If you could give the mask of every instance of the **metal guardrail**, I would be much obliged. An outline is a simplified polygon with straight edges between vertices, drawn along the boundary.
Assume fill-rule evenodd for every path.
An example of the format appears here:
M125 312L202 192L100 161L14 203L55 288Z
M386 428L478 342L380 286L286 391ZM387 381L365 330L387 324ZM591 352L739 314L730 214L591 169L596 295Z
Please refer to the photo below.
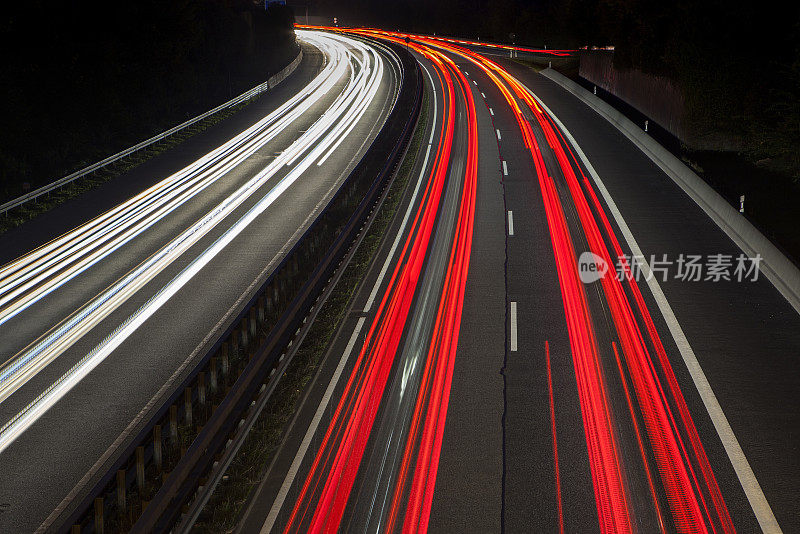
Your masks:
M253 399L265 386L264 382L298 333L304 319L327 284L358 234L387 181L399 163L399 158L411 137L421 101L421 78L415 61L408 57L413 63L404 65L404 83L397 101L383 129L349 177L346 185L338 199L334 197L325 209L327 215L342 209L341 201L367 185L368 189L352 214L347 217L345 224L337 223L335 214L328 218L328 231L336 237L309 278L300 289L263 345L258 349L222 403L173 470L172 474L143 512L131 532L137 534L169 532L182 513L184 504L192 501L199 487L208 484L207 473L220 455L238 435L242 416L254 403Z
M70 174L62 178L10 201L0 205L0 211L6 216L9 211L49 193L122 159L193 125L225 109L229 108L256 97L277 85L292 73L302 60L303 54L302 49L292 62L266 81L234 98L208 111L113 155Z
M138 532L168 531L199 488L206 485L209 470L240 431L240 421L254 403L253 398L270 392L266 385L282 361L287 347L291 347L305 320L368 218L411 136L421 104L422 84L418 64L403 50L393 46L402 63L404 80L413 79L414 85L403 83L393 109L375 140L343 184L269 277L256 289L216 339L209 341L207 351L190 373L180 380L139 430L103 468L103 472L47 530L54 528L59 532L103 532L105 510L112 522L121 521ZM188 449L180 437L181 428L192 427L192 412L196 424L203 424ZM146 489L153 477L165 479L155 493ZM276 319L264 338L257 333L269 321L268 316ZM204 423L197 416L210 408L210 414ZM137 505L129 497L137 492L140 498ZM301 266L310 265L312 270L306 274ZM220 400L214 406L213 391Z

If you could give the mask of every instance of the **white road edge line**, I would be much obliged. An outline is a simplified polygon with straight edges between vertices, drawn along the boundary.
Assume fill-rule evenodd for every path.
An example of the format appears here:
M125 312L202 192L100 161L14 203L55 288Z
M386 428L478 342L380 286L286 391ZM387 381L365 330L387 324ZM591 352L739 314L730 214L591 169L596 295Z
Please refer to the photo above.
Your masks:
M431 131L426 153L417 183L400 227L375 284L370 294L363 310L365 313L370 311L372 305L390 264L400 240L403 234L417 197L428 161L435 132L435 126ZM421 62L420 64L428 76L431 83L432 97L434 104L434 111L433 116L435 121L437 110L436 94L435 87L432 76L426 67Z
M643 274L672 335L717 432L761 528L764 533L772 534L783 533L757 479L688 341L673 311L648 263L642 260ZM538 102L543 109L550 115L572 145L592 177L613 216L633 254L641 258L645 257L627 224L601 179L570 132L543 102L527 87L528 91Z
M508 176L508 173L506 160L503 160L502 162L503 172L504 176Z
M360 317L337 367L319 405L283 482L267 517L260 530L260 534L267 534L271 531L287 497L294 480L301 466L302 462L325 412L338 382L366 319L365 317Z
M514 236L514 227L513 216L513 212L512 210L508 210L508 235L510 236Z
M268 534L272 529L300 467L318 426L325 411L341 374L363 326L366 318L360 317L332 378L292 463L267 517L261 529L259 534ZM425 157L418 181L396 238L370 294L363 312L368 312L375 298L404 230L415 202L427 164L435 132L435 126L431 132ZM433 116L435 121L437 108L435 87L432 76L426 67L421 62L420 64L430 79L434 106Z
M510 351L517 352L517 302L513 300L510 304Z

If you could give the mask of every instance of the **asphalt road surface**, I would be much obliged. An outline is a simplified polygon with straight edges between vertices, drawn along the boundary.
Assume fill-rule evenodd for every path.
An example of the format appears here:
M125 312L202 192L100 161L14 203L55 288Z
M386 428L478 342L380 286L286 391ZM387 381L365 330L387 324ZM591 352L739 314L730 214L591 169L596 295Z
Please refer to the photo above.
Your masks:
M345 38L300 32L305 56L295 73L278 87L227 120L129 172L0 237L4 285L0 349L4 363L0 411L1 436L0 532L27 532L37 528L180 366L188 360L254 281L277 264L357 162L391 110L399 82L396 61L385 52ZM63 375L74 381L69 389L52 388ZM59 237L72 227L78 232Z
M241 532L426 529L436 532L566 532L783 531L800 530L796 506L800 486L796 431L800 426L797 394L800 378L793 365L800 348L800 317L765 278L735 271L741 252L678 186L609 123L556 84L515 62L487 59L448 43L417 37L410 44L429 76L430 153L422 146L404 203L342 328L239 527ZM414 251L424 233L411 222L433 213L437 226L421 247L419 276L398 289ZM417 191L437 182L437 164L446 159L444 195L438 204ZM452 311L458 344L453 356L439 329ZM456 258L467 250L465 284L444 257ZM605 263L610 272L592 278L589 269ZM356 31L383 38L406 38L389 32ZM702 263L697 281L687 261ZM741 258L742 267L753 268L750 258Z

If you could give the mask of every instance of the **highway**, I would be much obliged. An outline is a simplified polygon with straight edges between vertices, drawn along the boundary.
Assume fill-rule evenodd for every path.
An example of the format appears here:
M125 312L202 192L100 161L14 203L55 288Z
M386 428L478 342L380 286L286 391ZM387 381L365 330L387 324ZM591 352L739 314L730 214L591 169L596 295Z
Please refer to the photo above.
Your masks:
M616 128L556 82L500 55L510 50L558 58L572 53L377 30L297 27L305 57L294 76L236 115L174 149L0 237L0 532L27 532L52 528L53 511L92 474L114 442L134 425L159 395L192 366L213 333L228 326L239 305L282 258L366 151L392 109L401 82L398 61L380 41L406 46L420 65L427 99L419 146L400 206L338 331L256 490L249 496L237 533L351 532L800 532L800 455L797 451L800 314L684 191ZM687 263L687 256L716 266Z
M390 113L400 83L398 62L388 51L344 36L298 31L305 57L292 77L232 118L102 186L0 237L0 434L0 532L35 531L167 383L194 361L208 336L224 325L252 285L273 270L355 165Z
M692 282L665 275L654 258L689 255L738 257L742 252L667 175L608 123L557 84L516 63L476 53L480 45L373 30L344 31L409 44L428 79L428 122L406 197L351 310L239 526L239 532L403 531L462 532L791 532L800 528L796 507L800 477L796 444L798 374L793 360L800 351L800 317L767 279L703 278ZM584 281L579 270L588 251L591 267L610 266L611 274Z

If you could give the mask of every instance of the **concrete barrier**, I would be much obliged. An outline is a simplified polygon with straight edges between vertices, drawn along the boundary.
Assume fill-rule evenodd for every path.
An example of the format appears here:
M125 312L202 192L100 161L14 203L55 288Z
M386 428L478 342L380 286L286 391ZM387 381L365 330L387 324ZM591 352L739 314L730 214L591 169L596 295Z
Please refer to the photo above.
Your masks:
M577 97L613 125L657 165L668 176L692 198L743 252L750 257L761 256L760 270L799 314L800 312L800 270L766 237L720 195L680 160L620 112L580 85L552 69L545 69L540 73Z

